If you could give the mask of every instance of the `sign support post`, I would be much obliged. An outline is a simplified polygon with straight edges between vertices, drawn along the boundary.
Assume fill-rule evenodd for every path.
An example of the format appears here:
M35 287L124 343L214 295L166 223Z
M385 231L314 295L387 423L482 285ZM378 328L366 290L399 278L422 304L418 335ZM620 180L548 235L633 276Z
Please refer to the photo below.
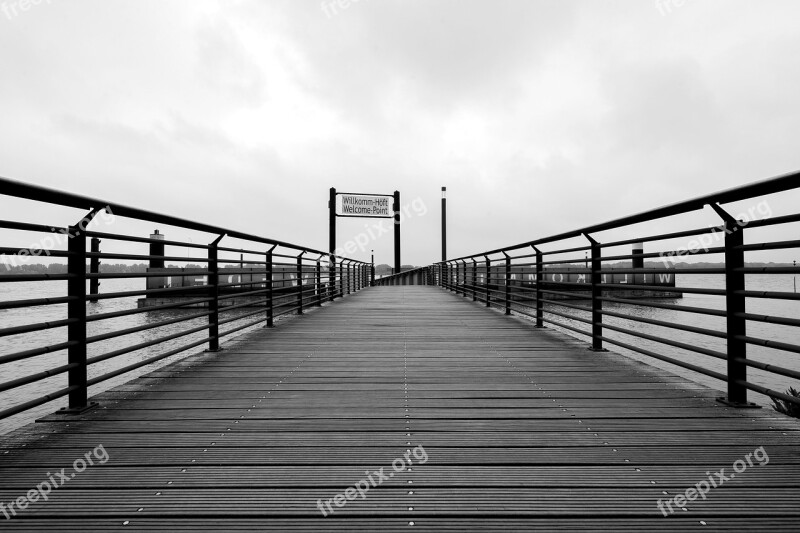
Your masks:
M394 194L394 253L395 273L398 274L401 272L401 253L400 240L401 236L400 231L400 195L399 191L395 191Z

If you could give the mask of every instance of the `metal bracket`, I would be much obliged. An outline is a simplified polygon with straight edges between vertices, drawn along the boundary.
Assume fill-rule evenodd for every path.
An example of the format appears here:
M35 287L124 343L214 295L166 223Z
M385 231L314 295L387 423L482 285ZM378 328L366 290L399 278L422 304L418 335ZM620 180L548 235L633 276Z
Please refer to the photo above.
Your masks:
M733 408L742 409L761 409L761 406L751 402L744 403L736 402L732 402L727 399L727 397L719 397L715 400L720 403Z
M733 222L734 223L739 222L735 218L726 211L718 204L711 203L713 204L707 204L727 223Z
M600 243L587 233L583 233L582 235L588 240L589 240L592 245L599 245Z
M735 232L746 224L741 221L736 219L726 211L718 204L708 204L722 219L724 222L724 231L727 233Z
M58 410L53 414L57 415L66 416L71 416L80 415L95 409L100 406L98 402L89 402L86 406L78 408L69 408L65 407Z

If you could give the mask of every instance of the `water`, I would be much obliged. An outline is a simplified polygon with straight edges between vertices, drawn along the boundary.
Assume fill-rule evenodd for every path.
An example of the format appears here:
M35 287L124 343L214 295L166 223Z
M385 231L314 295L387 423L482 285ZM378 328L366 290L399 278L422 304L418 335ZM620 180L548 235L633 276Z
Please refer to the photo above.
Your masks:
M88 345L88 358L208 324L207 316L152 329ZM207 337L207 331L201 331L91 365L88 372L90 379ZM203 309L174 309L148 312L90 323L87 327L87 335L91 336L197 314ZM63 350L0 366L0 382L6 382L67 364L67 351ZM67 340L67 328L63 327L29 334L0 337L0 356L25 350L58 344ZM0 284L0 301L64 296L66 292L66 281L7 283ZM8 408L67 387L67 374L61 374L21 387L0 393L0 409ZM23 309L0 310L0 327L9 327L63 319L67 318L67 305L52 305ZM90 396L110 389L148 372L202 350L208 346L201 345L152 364L90 387ZM0 421L0 434L28 423L39 417L53 412L67 404L66 397ZM86 305L89 315L136 309L138 296L100 301ZM143 279L103 279L100 293L143 290ZM220 330L224 332L259 318L254 316L222 326ZM222 319L254 312L252 307L222 313ZM253 326L222 339L223 344L232 338L261 326Z
M667 310L604 302L604 309L634 316L725 332L725 318L673 310ZM613 317L604 317L604 322L627 330L655 335L695 346L726 353L726 340ZM641 347L666 356L725 374L727 361L605 329L604 336ZM724 392L727 387L725 382L607 343L606 348L661 369L665 369L686 378ZM746 311L750 313L792 318L800 318L800 301L748 298ZM794 327L747 321L747 336L800 345L800 330ZM748 345L748 359L800 371L800 354L754 345ZM757 291L794 292L794 276L790 275L746 275L746 290ZM790 387L800 388L798 380L748 367L748 381L783 393ZM724 297L684 293L684 297L679 299L659 299L653 301L684 306L725 310ZM677 287L715 289L724 289L725 278L721 275L677 274L676 281ZM749 391L748 399L764 406L772 405L769 397ZM555 316L558 321L587 331L589 325ZM585 342L589 339L569 330L552 326ZM589 313L578 312L577 316L589 319ZM564 311L556 306L552 309Z
M637 316L724 331L724 318L675 311L608 303L605 308ZM656 335L725 353L725 340L606 316L607 323L635 331ZM203 317L90 345L88 351L90 357L203 325L208 321ZM152 347L143 349L90 366L89 378L97 376L205 337L205 330ZM607 330L607 336L725 374L725 361ZM93 335L167 320L196 313L199 309L155 311L88 324L88 335ZM66 364L68 355L64 350L0 366L0 383ZM66 327L36 333L0 338L0 356L66 341ZM0 284L0 301L62 296L66 291L66 282ZM66 318L66 304L16 310L0 310L0 325L7 327ZM66 387L66 373L0 394L0 408L4 409ZM610 349L721 391L725 390L724 382L609 344ZM786 317L800 317L800 301L748 299L747 312ZM800 371L800 355L758 346L749 345L749 359ZM748 321L748 335L800 345L800 333L796 328ZM89 388L90 395L97 394L200 350L200 346ZM748 275L747 290L793 292L793 275ZM0 422L0 434L30 422L36 418L53 412L67 403L65 397ZM790 386L800 387L796 380L749 368L749 381L783 392ZM724 298L686 293L682 299L658 301L685 306L724 309ZM678 287L724 288L723 276L678 274ZM89 315L136 308L136 297L100 301L87 306ZM110 279L102 281L101 292L131 291L141 289L142 280ZM768 406L770 398L750 392L750 400ZM587 325L557 317L562 321L585 330ZM223 332L240 324L235 322L222 327ZM241 315L253 309L232 311ZM247 328L237 335L255 328Z

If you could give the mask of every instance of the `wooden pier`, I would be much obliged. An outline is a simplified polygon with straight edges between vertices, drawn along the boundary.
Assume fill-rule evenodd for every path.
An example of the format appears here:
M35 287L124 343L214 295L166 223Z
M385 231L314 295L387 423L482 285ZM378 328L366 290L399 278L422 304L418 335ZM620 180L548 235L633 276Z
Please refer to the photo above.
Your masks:
M9 504L58 471L73 472L73 462L101 444L108 453L107 463L91 466L9 520L0 515L0 531L550 531L797 530L800 525L800 424L766 409L732 409L713 401L718 392L612 353L595 353L575 339L484 307L433 286L395 286L368 289L307 314L225 344L221 352L196 355L96 397L102 408L70 419L52 417L0 438L0 502ZM412 470L399 473L324 517L316 503L335 497L381 467L393 473L392 463L417 446L428 456L424 463L411 454ZM665 517L656 504L676 497L723 468L730 478L734 464L762 446L770 462L754 464L728 481Z

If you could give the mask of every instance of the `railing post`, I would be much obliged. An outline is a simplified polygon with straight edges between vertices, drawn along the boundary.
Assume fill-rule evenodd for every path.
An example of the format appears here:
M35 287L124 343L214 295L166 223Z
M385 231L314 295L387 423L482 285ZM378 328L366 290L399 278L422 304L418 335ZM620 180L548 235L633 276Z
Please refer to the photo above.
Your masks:
M67 305L68 319L77 321L68 325L68 341L74 344L68 348L68 364L78 366L68 371L68 386L73 389L68 394L68 407L59 412L63 414L77 414L91 407L88 403L87 370L86 321L86 238L82 231L91 219L91 213L77 225L68 227L68 272L67 295L70 299Z
M460 265L457 264L458 275L461 280L461 284L460 291L457 292L457 294L461 294L462 296L466 296L466 262L462 260ZM463 266L463 274L460 272Z
M316 296L317 294L316 302L316 306L322 306L322 293L321 268L321 255L316 261L316 270L315 274L316 282Z
M335 300L336 294L336 255L330 255L329 280L328 278L327 286L329 295L329 299L331 302Z
M745 255L742 249L744 242L744 223L738 221L716 204L710 204L725 222L725 259L727 354L727 397L718 399L721 403L738 408L758 408L756 404L747 401L747 387L743 384L747 379L747 343L743 339L746 335L746 319L741 316L746 310L746 297L741 294L745 289L745 274L741 271L745 266Z
M90 268L89 270L91 274L99 274L100 270L100 259L98 256L92 255L90 259ZM99 291L100 281L98 277L92 277L89 282L90 284L90 296L98 295ZM100 239L96 238L91 238L91 250L92 254L100 254ZM94 303L98 301L97 298L91 298L91 296L88 301Z
M266 277L267 301L267 327L270 328L274 327L274 305L273 278L274 274L273 257L273 252L276 247L274 244L271 249L266 252Z
M590 241L591 247L591 297L592 345L591 350L597 352L608 351L603 348L603 343L601 338L603 333L602 322L602 289L600 285L602 282L602 264L600 243L584 232L584 236Z
M452 277L451 266L449 262L445 261L444 264L444 273L445 287L448 291L452 291Z
M511 276L511 257L505 252L502 253L506 256L505 263L505 314L510 316L511 312L510 288Z
M491 273L491 261L488 256L484 256L485 258L486 272L486 279L485 277L486 284L485 291L486 303L486 307L491 307L491 295L490 291Z
M477 261L475 258L471 258L473 263L472 274L472 296L473 302L477 302Z
M341 297L344 297L345 293L344 283L345 283L344 271L344 267L345 259L341 259L339 263L339 292Z
M208 246L208 290L211 300L209 303L209 335L208 337L209 347L207 351L212 352L216 352L220 350L219 341L219 270L218 244L225 235L221 235Z
M544 279L543 262L543 254L539 249L532 245L532 247L536 253L536 273L535 282L536 324L536 328L544 328L544 305L542 289L542 283Z
M304 251L297 256L297 277L298 307L297 314L302 316L303 312L303 281L302 277L303 271L303 265L302 261L303 255L308 252Z
M374 262L372 262L370 268L370 284L371 286L375 286L375 269Z

